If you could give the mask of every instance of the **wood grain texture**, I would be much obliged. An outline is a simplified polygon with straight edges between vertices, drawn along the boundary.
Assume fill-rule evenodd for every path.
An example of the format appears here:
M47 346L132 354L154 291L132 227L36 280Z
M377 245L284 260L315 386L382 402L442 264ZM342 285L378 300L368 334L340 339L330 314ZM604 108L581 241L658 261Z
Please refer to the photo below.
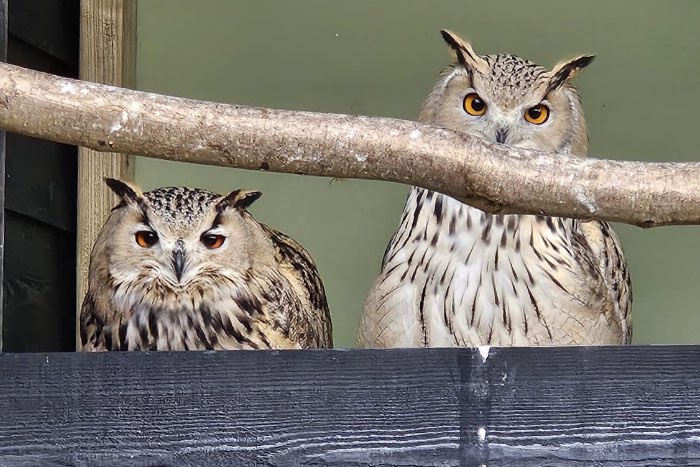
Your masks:
M135 84L136 42L136 0L81 0L80 8L81 20L80 45L80 76L81 80L132 88ZM99 231L110 210L116 203L114 196L102 181L105 177L133 179L133 166L130 156L115 153L99 154L82 146L79 150L78 172L77 255L77 293L76 316L79 315L81 302L87 286L87 276L90 252ZM76 326L76 347L79 343L78 330Z
M536 348L490 349L488 353L467 349L194 352L166 353L0 354L0 466L38 466L298 466L660 466L700 464L700 346L668 347Z
M4 286L4 278L5 270L4 266L5 246L5 210L4 208L6 195L6 133L3 131L0 132L0 204L3 208L0 212L0 299L3 299L0 303L0 352L3 348L4 311L5 305L4 294L3 290ZM8 40L8 0L0 0L0 61L7 62Z

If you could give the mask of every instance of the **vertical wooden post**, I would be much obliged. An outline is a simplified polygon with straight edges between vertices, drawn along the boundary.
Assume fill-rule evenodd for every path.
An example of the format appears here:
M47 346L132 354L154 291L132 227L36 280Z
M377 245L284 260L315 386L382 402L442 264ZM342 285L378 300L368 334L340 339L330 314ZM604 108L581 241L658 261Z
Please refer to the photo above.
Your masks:
M4 277L4 236L5 224L4 220L5 206L5 169L6 147L6 134L3 130L0 134L0 232L0 351L2 351L3 345L3 322L4 300L4 291L3 287ZM0 61L7 62L8 37L8 0L0 0Z
M80 63L80 78L84 80L124 87L135 87L136 37L136 0L81 0ZM126 178L133 178L133 166L131 157L114 153L100 153L80 147L79 151L78 174L77 245L77 308L76 347L80 349L79 328L79 318L80 306L87 287L87 276L90 252L97 234L102 224L116 200L103 181L103 177Z

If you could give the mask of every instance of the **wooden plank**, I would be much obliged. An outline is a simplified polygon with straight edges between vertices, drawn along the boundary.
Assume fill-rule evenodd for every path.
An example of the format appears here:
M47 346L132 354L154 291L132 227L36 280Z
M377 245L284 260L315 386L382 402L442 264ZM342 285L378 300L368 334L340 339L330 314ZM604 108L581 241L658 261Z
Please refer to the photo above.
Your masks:
M5 302L4 351L12 352L25 351L66 351L75 349L74 337L75 321L74 307L75 287L74 276L64 273L75 269L75 236L73 232L58 229L7 209L5 217L5 276L4 280Z
M641 466L700 465L700 347L694 346L647 347L460 349L369 351L282 351L60 354L0 354L0 465L183 466L435 466Z
M80 73L80 79L125 87L133 87L135 83L136 29L136 0L81 0ZM116 201L104 183L103 177L133 178L133 165L129 156L113 153L100 153L80 147L78 164L77 263L76 279L77 283L77 314L86 289L90 251L101 226ZM76 346L79 346L79 333L76 325Z
M6 171L7 175L5 208L12 211L37 220L50 226L69 232L75 232L77 175L77 148L70 146L11 133L7 135L7 151L10 156L6 161ZM75 248L74 244L70 249L73 256Z
M9 133L6 142L5 190L4 269L4 323L2 337L5 351L63 351L75 348L75 277L65 272L76 268L75 241L77 166L77 147L59 144ZM68 77L78 77L79 0L56 0L11 1L8 12L9 30L6 56L10 63Z
M3 351L4 307L4 269L5 247L5 185L6 139L6 134L3 130L0 134L0 205L3 209L0 209L0 351ZM0 0L0 61L7 62L8 37L8 0Z
M6 150L10 156L6 159L6 190L5 208L64 230L75 231L77 176L77 147L11 133L7 135ZM69 77L78 77L78 45L79 1L73 1L75 7L72 12L74 17L62 19L69 23L65 26L59 27L59 21L53 21L52 34L67 33L69 28L75 32L68 41L63 37L55 39L61 44L61 48L70 47L73 54L68 61L62 61L44 52L37 47L10 34L8 38L8 62L14 64L37 70ZM38 15L37 8L45 3L14 2L9 10L15 29L20 28L17 24L23 24ZM56 13L53 6L47 6L46 14ZM45 35L44 42L50 42L49 37ZM35 170L39 166L43 170ZM48 30L41 33L48 34Z
M8 36L8 62L17 65L32 69L63 76L74 78L78 78L78 67L77 63L78 49L78 40L74 43L76 60L74 65L69 64L49 55L44 53L39 49L23 41L12 35Z
M9 2L9 14L12 20L9 24L9 30L10 34L73 67L78 65L74 45L78 41L79 27L79 0L19 0Z

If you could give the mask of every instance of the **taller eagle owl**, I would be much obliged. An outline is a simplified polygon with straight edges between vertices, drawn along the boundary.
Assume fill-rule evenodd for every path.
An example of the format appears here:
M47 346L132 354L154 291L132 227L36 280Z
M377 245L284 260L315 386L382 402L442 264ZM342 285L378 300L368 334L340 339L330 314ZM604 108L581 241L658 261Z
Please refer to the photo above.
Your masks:
M358 335L358 344L363 347L436 347L494 345L498 346L623 344L631 341L631 288L629 274L619 240L607 223L534 215L491 215L447 196L418 187L411 188L398 229L386 249L381 270L366 301ZM469 44L451 31L442 31L442 36L456 59L443 73L421 109L419 121L483 138L495 143L585 157L588 151L588 136L580 97L570 80L595 57L584 55L560 62L550 70L514 55L477 55Z

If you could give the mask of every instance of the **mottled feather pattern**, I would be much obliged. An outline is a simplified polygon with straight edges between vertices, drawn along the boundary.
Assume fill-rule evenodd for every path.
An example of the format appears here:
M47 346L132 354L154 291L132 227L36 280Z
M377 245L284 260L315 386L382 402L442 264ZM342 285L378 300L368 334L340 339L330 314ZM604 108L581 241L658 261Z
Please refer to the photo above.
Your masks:
M370 347L556 345L616 343L629 342L629 299L621 300L629 286L629 277L619 246L610 250L615 259L610 265L599 263L581 227L595 228L593 223L545 216L489 215L449 197L420 188L412 188L400 227L387 248L381 273L367 301L373 312L364 314L360 326L359 345ZM617 283L618 295L604 295L608 283ZM595 223L599 229L611 232L604 223ZM618 310L617 303L624 303L622 311Z
M510 103L516 103L522 100L542 86L545 82L546 72L545 68L530 61L517 56L506 54L485 56L484 58L489 65L494 81L494 96L500 100L504 100Z
M160 188L143 194L122 182L112 181L116 192L123 194L123 199L111 214L97 240L91 257L89 289L84 299L81 314L81 338L83 350L217 350L323 348L332 346L332 330L324 288L315 265L304 248L288 236L256 221L245 207L259 197L259 193L235 191L226 197L204 190L181 187ZM158 243L150 247L137 246L134 242L134 232L148 228L158 235ZM206 249L200 241L205 235L224 235L227 242L223 248ZM173 270L172 250L182 248L184 273L178 277Z
M315 347L332 347L332 324L324 287L313 260L306 250L292 238L283 233L271 228L264 224L260 225L271 239L276 252L276 256L280 270L284 272L286 277L298 296L303 297L304 302L309 304L310 314L296 318L305 320L309 326L313 326L317 332L313 334L319 337Z
M297 295L288 292L290 283L274 269L262 272L247 274L227 284L217 283L217 289L201 287L186 292L188 296L186 300L166 286L151 283L146 277L143 282L115 285L116 297L133 295L135 287L142 287L153 296L154 301L142 300L131 304L127 311L110 313L113 317L105 322L99 317L105 314L88 312L95 302L91 295L86 296L84 304L83 329L84 350L216 350L305 348L328 347L332 344L329 330L319 323L315 323L321 330L317 333L299 332L306 324L303 317L289 312L303 307ZM215 304L208 305L203 303L206 296L216 297ZM177 304L171 308L163 306L164 302ZM220 294L225 285L226 293Z
M578 225L582 239L589 247L583 251L592 257L591 261L596 268L600 276L606 285L605 289L610 295L609 299L615 319L621 323L621 328L624 344L630 344L632 340L632 332L633 328L631 313L633 298L630 272L624 256L620 240L616 234L606 222L594 221L580 221Z
M215 193L205 190L198 189L196 190L186 187L161 187L144 193L144 197L152 208L170 225L176 225L181 228L187 229L208 214L212 206L221 196Z

